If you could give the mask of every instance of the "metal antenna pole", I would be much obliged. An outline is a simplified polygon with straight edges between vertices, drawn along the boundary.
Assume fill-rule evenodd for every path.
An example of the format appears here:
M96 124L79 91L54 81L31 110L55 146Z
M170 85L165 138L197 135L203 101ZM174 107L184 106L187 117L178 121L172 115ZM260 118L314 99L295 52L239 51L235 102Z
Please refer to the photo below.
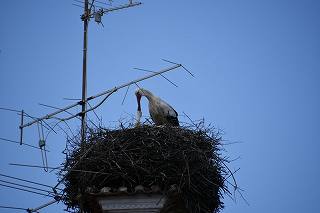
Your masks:
M84 31L83 50L83 66L82 85L82 99L81 106L82 104L81 124L81 140L82 144L85 143L86 133L86 112L85 114L86 109L86 105L87 87L87 40L88 34L87 36L88 30L88 24L90 13L89 9L88 8L88 0L85 0L84 4L84 13L82 17L82 19L84 23Z

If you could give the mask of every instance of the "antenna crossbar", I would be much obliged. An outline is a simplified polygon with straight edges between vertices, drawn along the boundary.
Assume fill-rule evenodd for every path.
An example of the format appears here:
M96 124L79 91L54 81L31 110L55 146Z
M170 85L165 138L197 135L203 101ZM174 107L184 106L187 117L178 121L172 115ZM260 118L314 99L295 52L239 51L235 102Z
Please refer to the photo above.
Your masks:
M183 66L181 65L183 64L177 64L173 66L159 71L143 77L115 87L111 89L109 89L100 93L89 97L85 99L86 102L102 96L108 94L112 93L118 90L128 86L134 84L161 74L176 69ZM30 126L38 122L52 118L56 115L70 109L75 107L79 105L82 105L82 101L80 101L60 109L56 111L39 118L37 118L30 122L24 124L20 126L20 129ZM91 107L90 109L86 110L86 112L91 111Z
M123 5L121 5L116 7L105 9L104 7L103 11L104 13L111 12L118 10L132 7L137 6L143 4L140 2L131 2L131 3Z
M111 92L115 90L115 89L118 90L130 85L134 84L139 82L153 77L169 71L173 70L182 66L181 64L177 64L177 65L164 69L146 76L129 82L114 88L108 90L93 96L89 97L88 100L89 100L102 96Z

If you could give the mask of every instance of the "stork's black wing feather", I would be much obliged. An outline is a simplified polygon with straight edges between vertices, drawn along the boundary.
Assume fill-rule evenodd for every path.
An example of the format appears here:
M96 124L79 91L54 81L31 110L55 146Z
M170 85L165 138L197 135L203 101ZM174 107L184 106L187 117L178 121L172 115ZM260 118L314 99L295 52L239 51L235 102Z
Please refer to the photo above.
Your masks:
M171 116L167 116L167 120L170 125L175 126L179 126L179 122L178 117Z

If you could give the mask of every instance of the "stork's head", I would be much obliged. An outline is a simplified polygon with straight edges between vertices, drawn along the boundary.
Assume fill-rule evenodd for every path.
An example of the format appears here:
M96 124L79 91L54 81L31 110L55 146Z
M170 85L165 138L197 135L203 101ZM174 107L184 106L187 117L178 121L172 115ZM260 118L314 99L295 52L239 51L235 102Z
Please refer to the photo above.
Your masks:
M142 93L140 89L137 89L135 92L136 97L137 99L138 109L136 110L141 111L141 106L140 102L141 102Z

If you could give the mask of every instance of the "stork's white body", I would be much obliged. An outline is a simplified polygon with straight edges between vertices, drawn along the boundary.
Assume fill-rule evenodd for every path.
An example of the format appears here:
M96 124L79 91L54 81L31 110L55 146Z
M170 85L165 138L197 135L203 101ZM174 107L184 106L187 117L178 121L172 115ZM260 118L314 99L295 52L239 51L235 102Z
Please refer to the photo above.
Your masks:
M156 125L166 125L179 126L178 115L178 114L170 105L160 98L154 95L149 91L141 88L136 91L136 95L138 100L138 112L140 111L141 113L140 100L141 96L145 96L148 99L149 103L149 112L151 117L153 121Z

